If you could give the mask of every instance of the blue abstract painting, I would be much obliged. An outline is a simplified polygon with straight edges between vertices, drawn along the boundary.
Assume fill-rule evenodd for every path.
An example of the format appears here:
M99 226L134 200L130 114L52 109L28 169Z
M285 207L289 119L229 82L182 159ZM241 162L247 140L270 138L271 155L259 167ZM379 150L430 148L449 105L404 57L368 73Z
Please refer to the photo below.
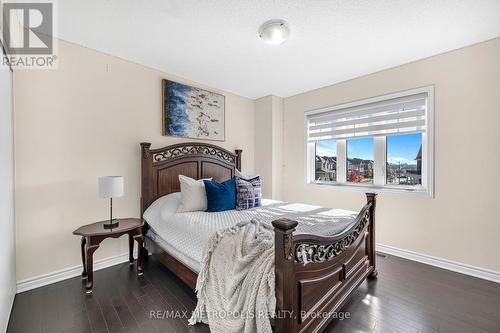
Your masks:
M190 138L224 141L225 137L225 96L202 89L167 80L162 80L163 100L163 135L176 136Z

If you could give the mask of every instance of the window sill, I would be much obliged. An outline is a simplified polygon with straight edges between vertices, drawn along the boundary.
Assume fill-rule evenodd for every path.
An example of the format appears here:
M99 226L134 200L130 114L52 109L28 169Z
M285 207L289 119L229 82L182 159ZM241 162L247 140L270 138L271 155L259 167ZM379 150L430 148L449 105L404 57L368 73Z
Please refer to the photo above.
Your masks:
M339 190L361 192L387 193L391 193L407 195L425 197L433 198L433 194L429 190L428 188L397 187L391 186L384 186L384 187L371 184L349 183L323 182L310 182L305 185L311 187L332 187Z

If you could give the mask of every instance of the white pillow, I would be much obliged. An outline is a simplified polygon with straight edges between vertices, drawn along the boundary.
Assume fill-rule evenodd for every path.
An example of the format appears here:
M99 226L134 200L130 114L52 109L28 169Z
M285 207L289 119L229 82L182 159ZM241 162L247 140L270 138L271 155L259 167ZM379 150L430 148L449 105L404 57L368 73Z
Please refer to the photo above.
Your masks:
M191 178L183 175L179 175L180 186L181 190L181 202L176 212L207 211L207 200L205 188L204 184L203 179L197 180ZM212 180L212 178L208 178L210 179L205 180Z
M181 196L180 192L176 192L161 197L154 201L146 210L143 215L143 218L151 225L156 225L166 218L168 215L176 213L181 201Z

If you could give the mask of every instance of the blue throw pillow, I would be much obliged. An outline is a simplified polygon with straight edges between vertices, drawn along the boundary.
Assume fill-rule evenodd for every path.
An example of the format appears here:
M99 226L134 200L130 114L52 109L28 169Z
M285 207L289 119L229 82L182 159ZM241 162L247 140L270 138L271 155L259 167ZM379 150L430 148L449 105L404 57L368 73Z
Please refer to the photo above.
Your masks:
M204 180L205 188L207 196L207 212L218 212L235 209L236 205L236 177L234 177L222 183L215 182L217 181Z

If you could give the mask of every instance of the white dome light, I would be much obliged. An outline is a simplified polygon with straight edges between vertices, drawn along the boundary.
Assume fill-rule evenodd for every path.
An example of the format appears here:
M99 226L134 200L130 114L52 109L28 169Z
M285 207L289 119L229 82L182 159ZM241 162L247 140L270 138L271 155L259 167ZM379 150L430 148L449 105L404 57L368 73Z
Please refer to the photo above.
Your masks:
M273 45L277 45L282 44L286 40L290 33L289 25L283 20L272 20L264 23L261 27L259 31L259 37L263 40L269 44Z

